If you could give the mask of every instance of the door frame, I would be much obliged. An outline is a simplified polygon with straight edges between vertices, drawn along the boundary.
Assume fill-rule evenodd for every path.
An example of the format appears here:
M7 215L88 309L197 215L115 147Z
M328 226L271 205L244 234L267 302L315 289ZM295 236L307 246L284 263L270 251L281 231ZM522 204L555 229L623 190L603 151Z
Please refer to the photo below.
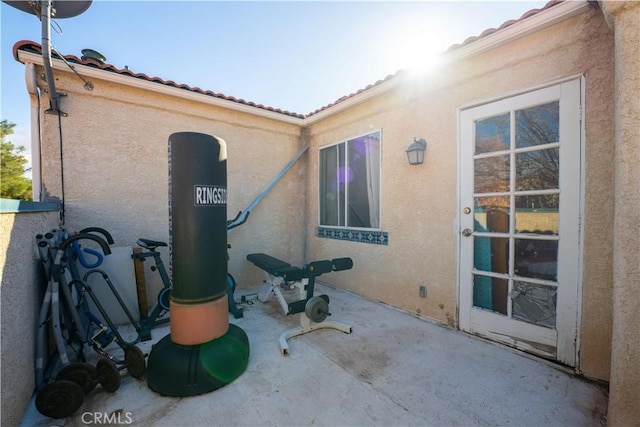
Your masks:
M578 108L579 130L579 169L578 173L579 179L577 191L579 203L576 208L578 224L577 237L577 277L575 329L574 351L570 354L558 354L557 361L574 367L579 372L582 324L583 278L584 266L584 228L585 184L586 132L585 128L586 92L585 76L580 74L569 76L542 84L533 86L522 90L514 91L462 105L457 108L457 197L457 208L455 219L454 229L457 235L456 242L456 294L458 327L463 333L461 320L464 315L461 311L462 285L463 272L461 259L462 255L462 211L463 207L462 198L462 185L463 173L461 165L462 161L462 115L464 111L506 99L528 94L539 90L576 80L579 85L579 104Z

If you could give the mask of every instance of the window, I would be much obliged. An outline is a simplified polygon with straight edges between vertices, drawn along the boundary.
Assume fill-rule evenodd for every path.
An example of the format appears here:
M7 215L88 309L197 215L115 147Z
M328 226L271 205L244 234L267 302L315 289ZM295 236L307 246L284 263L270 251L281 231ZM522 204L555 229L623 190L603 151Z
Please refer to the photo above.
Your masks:
M329 226L380 229L380 160L381 132L377 131L372 133L361 136L320 149L319 156L320 179L319 188L319 218L320 226Z

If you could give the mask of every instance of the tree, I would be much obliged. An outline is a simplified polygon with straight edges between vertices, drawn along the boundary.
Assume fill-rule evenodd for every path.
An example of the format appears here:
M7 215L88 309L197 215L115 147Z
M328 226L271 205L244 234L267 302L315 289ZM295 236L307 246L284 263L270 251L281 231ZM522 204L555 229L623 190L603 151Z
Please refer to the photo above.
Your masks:
M23 175L31 169L24 167L29 162L23 155L25 150L24 146L15 147L13 143L4 139L13 133L14 123L10 123L6 120L0 121L0 197L5 198L23 200L32 200L32 181Z

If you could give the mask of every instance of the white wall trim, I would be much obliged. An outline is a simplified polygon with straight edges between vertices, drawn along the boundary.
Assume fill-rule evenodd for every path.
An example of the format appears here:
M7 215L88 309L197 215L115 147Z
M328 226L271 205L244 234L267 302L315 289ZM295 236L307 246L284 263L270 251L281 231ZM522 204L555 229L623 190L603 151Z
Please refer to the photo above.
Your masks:
M580 147L580 183L579 196L580 200L579 213L579 245L578 278L580 285L578 288L576 322L577 320L576 341L575 368L578 373L582 372L581 365L581 353L583 325L583 307L584 285L584 277L585 239L586 197L586 149L587 145L586 130L586 77L582 74L579 78L580 82L580 106L581 108L580 133L581 142Z
M41 155L41 147L40 112L40 93L37 85L35 67L34 63L25 63L25 81L30 100L31 148L32 188L32 200L37 202L42 201L42 178Z
M482 105L491 103L516 96L546 88L547 87L558 85L566 82L583 78L584 74L578 73L580 74L574 74L533 86L523 89L518 89L508 92L468 103L460 106L459 111L477 107Z

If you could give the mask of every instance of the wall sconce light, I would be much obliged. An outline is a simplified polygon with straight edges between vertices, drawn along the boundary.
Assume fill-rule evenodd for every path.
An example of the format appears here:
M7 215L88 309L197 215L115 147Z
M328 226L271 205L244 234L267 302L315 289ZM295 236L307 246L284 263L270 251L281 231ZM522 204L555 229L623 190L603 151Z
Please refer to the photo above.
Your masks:
M408 159L410 165L421 165L424 161L424 154L426 150L427 144L426 140L424 138L416 139L414 136L414 142L408 146L406 151Z

